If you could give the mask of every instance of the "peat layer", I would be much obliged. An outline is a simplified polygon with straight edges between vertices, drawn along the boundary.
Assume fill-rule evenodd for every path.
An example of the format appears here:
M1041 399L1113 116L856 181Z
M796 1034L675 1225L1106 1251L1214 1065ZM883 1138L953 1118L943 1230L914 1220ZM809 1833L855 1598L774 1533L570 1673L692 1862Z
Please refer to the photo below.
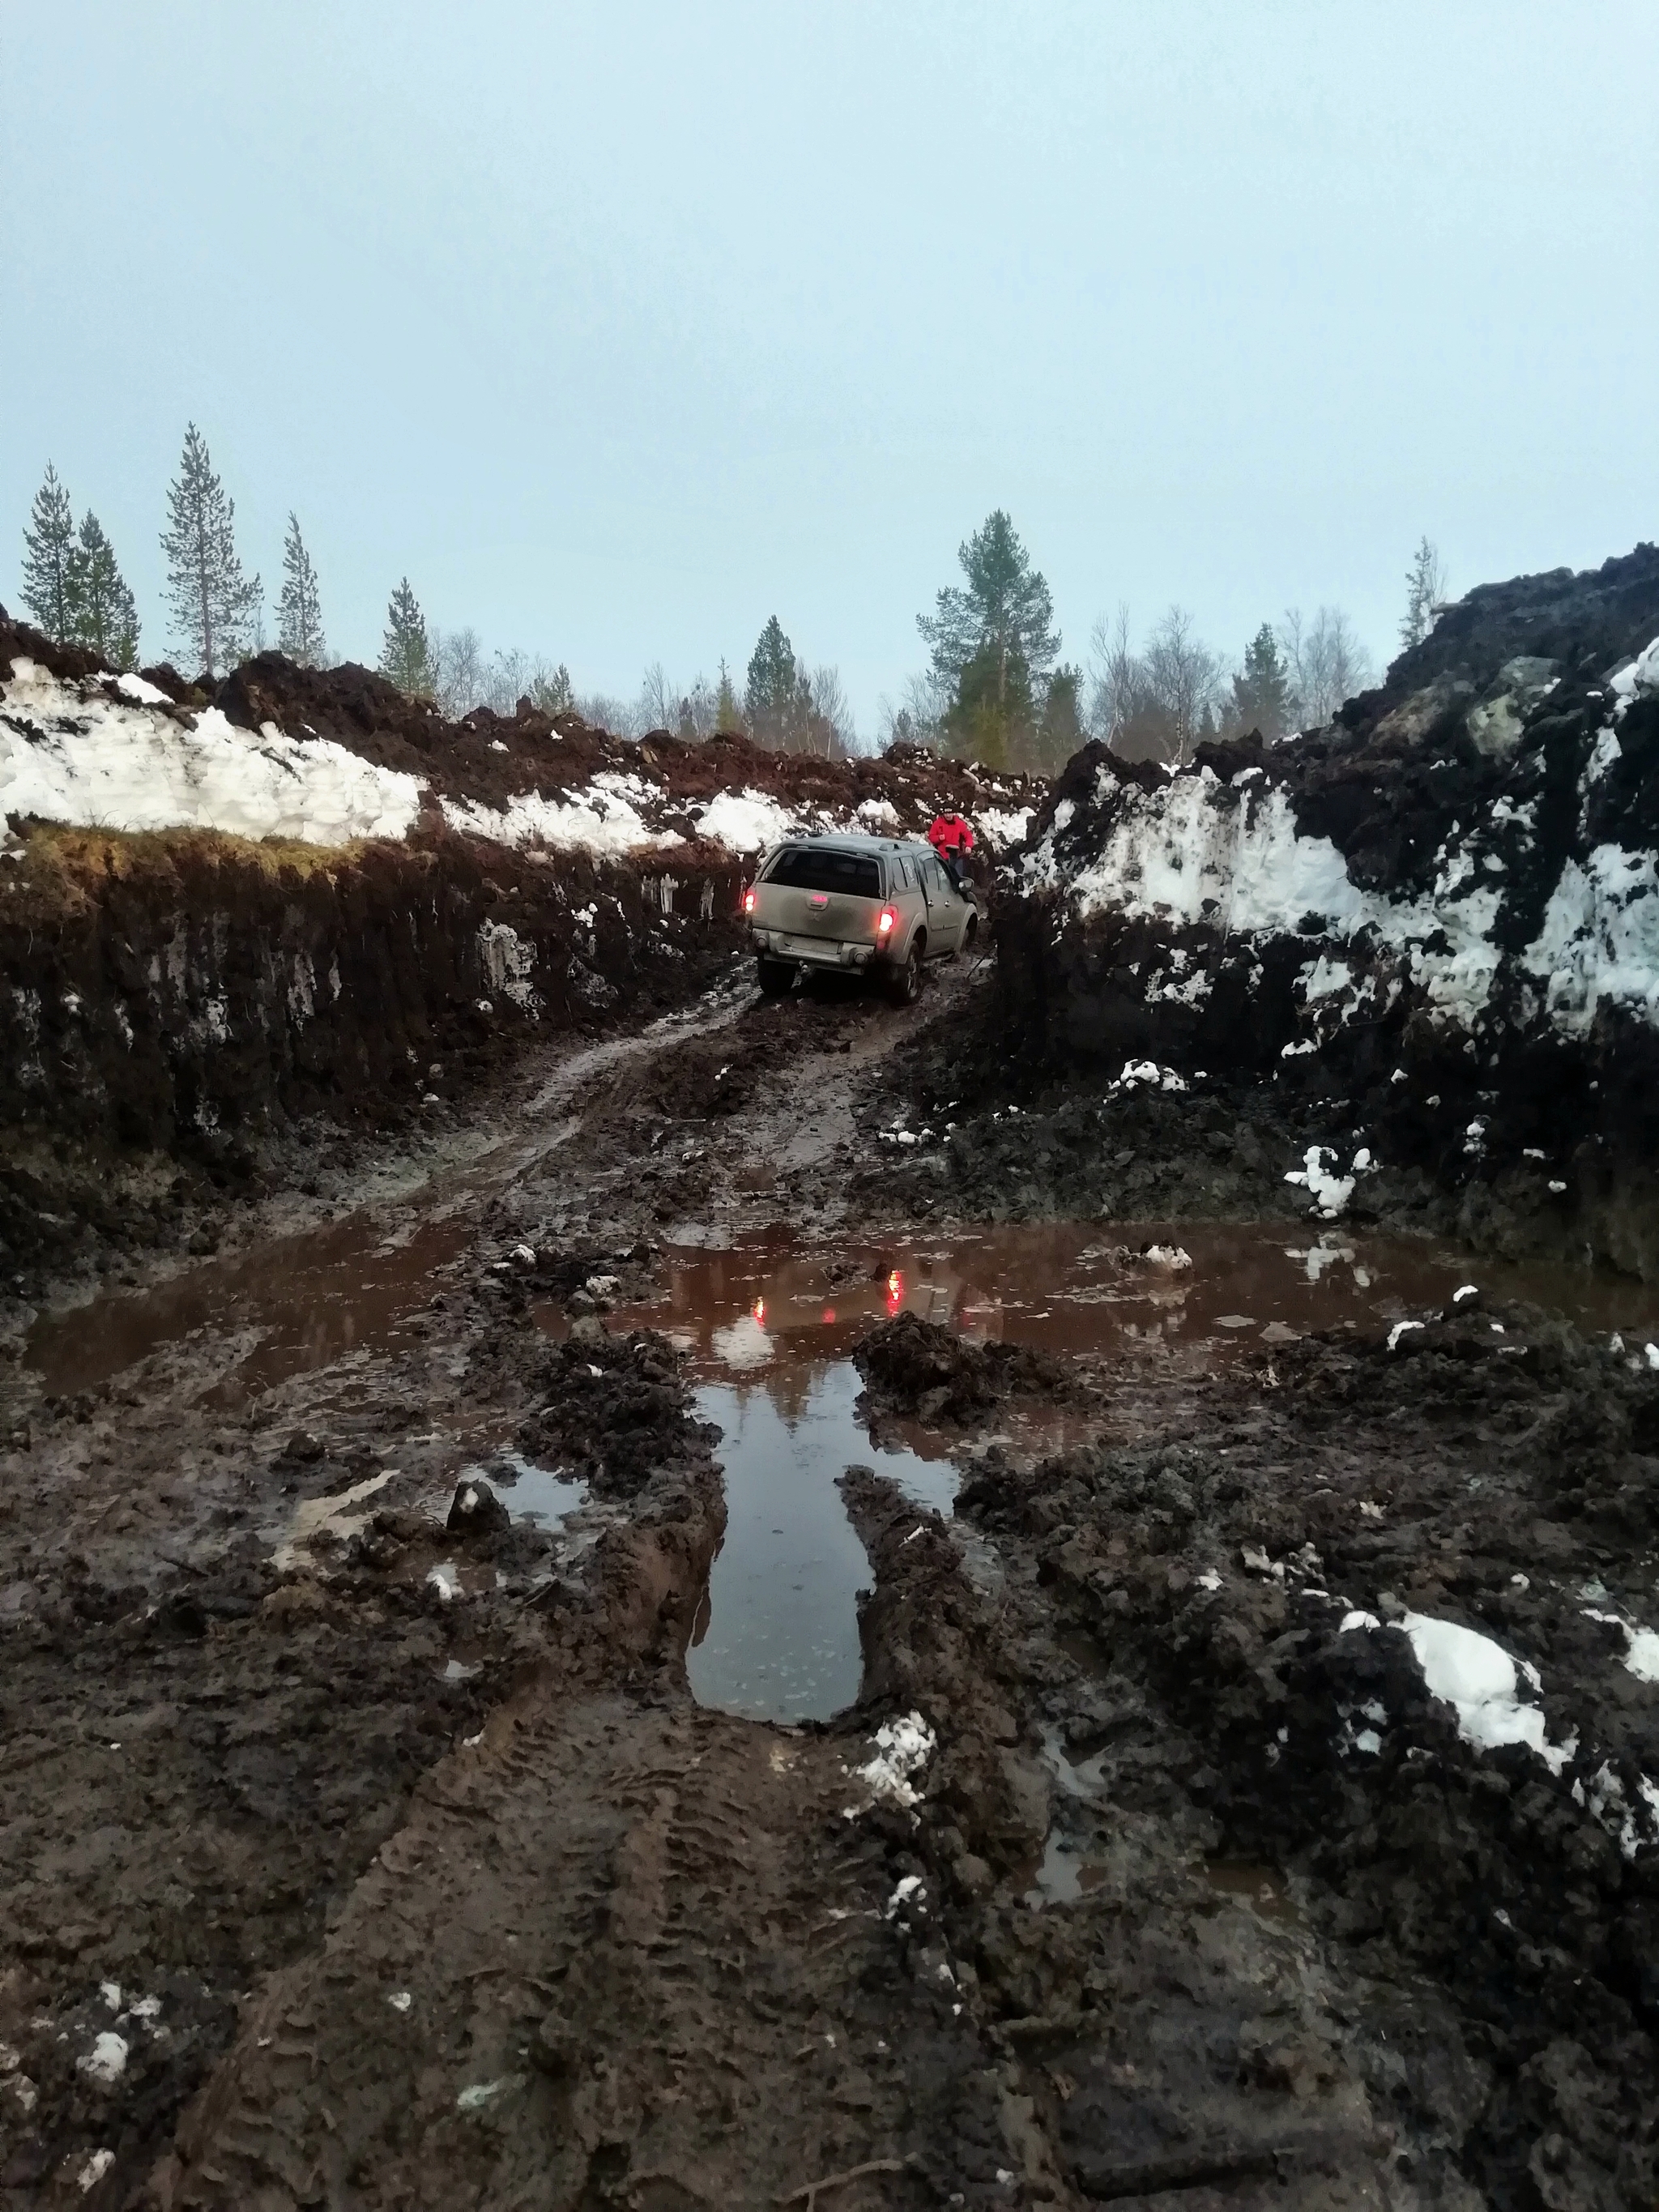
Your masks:
M692 745L659 732L637 744L522 702L511 720L480 709L456 725L361 667L309 672L267 653L209 691L162 666L118 682L0 613L0 670L32 670L0 695L0 1281L11 1297L37 1291L47 1271L113 1243L167 1246L194 1232L216 1194L292 1172L290 1133L311 1116L358 1131L427 1116L506 1073L532 1033L587 1031L696 999L739 945L741 885L757 848L789 828L830 823L918 835L941 803L1022 828L1038 787L910 752L850 763L774 754L733 736ZM156 817L155 785L173 776L177 794L166 827L123 830L121 820ZM246 834L258 807L246 793L264 777L271 835ZM35 820L19 793L53 795L58 814Z

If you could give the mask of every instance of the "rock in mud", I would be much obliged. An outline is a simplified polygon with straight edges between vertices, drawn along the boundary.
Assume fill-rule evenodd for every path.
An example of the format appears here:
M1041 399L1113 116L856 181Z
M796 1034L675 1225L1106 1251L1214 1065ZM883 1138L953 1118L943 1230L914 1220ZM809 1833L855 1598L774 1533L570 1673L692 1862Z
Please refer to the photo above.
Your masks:
M512 1518L507 1509L488 1483L473 1476L458 1483L445 1524L447 1533L459 1534L490 1534L509 1528Z

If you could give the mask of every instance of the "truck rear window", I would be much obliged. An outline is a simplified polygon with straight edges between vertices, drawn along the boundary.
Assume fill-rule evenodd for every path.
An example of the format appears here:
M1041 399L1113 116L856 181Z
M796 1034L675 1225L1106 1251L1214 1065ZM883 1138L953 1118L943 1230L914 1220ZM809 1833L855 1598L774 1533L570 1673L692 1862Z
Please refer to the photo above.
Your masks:
M765 880L775 884L816 891L837 892L872 898L881 897L879 866L873 858L823 848L786 848L773 864Z

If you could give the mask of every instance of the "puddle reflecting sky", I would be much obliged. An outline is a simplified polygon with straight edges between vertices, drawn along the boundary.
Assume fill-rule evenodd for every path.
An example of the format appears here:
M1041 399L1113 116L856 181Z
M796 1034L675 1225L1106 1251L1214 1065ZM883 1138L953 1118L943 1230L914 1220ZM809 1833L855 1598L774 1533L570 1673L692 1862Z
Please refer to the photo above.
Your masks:
M849 1522L836 1480L849 1464L873 1465L919 1500L949 1514L957 1486L956 1471L941 1456L929 1460L908 1449L878 1450L854 1416L861 1380L849 1361L817 1363L790 1393L787 1411L772 1388L739 1382L705 1384L697 1393L699 1411L724 1431L715 1453L724 1469L728 1523L687 1662L698 1702L752 1717L791 1721L828 1718L856 1698L861 1674L855 1597L872 1579L864 1547Z

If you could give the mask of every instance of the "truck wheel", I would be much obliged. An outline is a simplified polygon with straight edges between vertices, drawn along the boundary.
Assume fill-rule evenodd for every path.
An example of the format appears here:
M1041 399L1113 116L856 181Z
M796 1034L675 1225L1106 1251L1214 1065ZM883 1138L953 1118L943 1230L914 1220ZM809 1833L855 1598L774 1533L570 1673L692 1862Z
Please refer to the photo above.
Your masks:
M782 995L790 990L795 980L796 969L792 963L771 959L763 954L757 957L757 974L759 988L763 994L770 996Z
M889 979L888 994L892 1003L902 1006L914 1003L921 991L922 967L920 945L914 940L903 962L893 970Z

